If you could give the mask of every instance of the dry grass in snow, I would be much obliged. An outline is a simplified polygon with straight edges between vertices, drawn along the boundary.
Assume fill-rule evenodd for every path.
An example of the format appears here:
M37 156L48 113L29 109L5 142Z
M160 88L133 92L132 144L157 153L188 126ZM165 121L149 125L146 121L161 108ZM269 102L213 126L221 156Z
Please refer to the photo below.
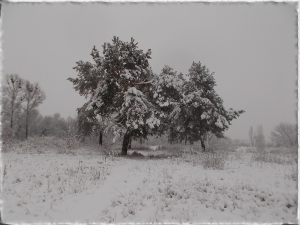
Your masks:
M38 149L27 154L21 148L2 154L2 171L3 181L2 198L3 202L2 218L5 223L60 222L81 222L126 223L131 222L142 223L176 223L247 222L270 223L297 222L297 160L293 159L291 155L278 154L267 152L262 156L250 149L242 151L223 153L209 153L193 154L181 152L181 157L173 157L168 150L163 156L157 157L154 152L148 157L107 157L103 155L92 153L86 154L81 151L75 151L70 154L57 154L57 150L49 149L43 153L37 153Z

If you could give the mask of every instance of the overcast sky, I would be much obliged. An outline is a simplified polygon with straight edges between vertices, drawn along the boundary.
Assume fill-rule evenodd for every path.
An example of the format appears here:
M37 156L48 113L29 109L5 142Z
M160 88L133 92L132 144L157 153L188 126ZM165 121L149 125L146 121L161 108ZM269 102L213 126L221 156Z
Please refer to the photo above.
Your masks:
M21 4L5 3L2 8L2 74L17 73L21 77L32 82L39 82L47 97L43 104L38 107L42 115L52 115L58 112L62 117L75 116L77 108L82 106L87 101L76 92L67 78L78 76L73 68L79 60L92 61L90 54L94 44L102 54L102 46L104 42L110 42L115 35L123 41L129 41L132 36L139 44L139 48L145 50L152 49L152 58L149 62L154 72L159 74L164 65L168 65L176 71L186 74L193 61L206 65L214 75L217 84L216 91L224 101L225 108L244 109L246 112L233 122L226 135L234 139L247 139L250 126L263 125L265 136L269 137L272 129L281 122L296 123L297 101L296 91L297 69L297 17L296 5L281 3L190 3L148 4L144 3L128 4L86 3L82 4L60 3Z

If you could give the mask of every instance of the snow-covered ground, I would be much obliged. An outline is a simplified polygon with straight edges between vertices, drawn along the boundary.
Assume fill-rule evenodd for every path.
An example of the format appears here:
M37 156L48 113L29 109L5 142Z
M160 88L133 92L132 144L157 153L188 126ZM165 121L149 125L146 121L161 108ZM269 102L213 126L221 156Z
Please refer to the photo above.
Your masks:
M4 176L2 192L2 220L8 224L42 222L78 222L83 223L92 222L115 223L141 222L152 223L180 223L247 222L252 223L297 222L297 205L298 201L297 188L297 165L295 161L291 164L264 163L253 161L252 154L245 151L239 151L228 155L223 170L204 169L200 162L201 156L186 155L182 158L176 158L172 157L163 159L147 158L107 157L97 154L66 154L46 153L42 154L32 153L2 153L2 172Z

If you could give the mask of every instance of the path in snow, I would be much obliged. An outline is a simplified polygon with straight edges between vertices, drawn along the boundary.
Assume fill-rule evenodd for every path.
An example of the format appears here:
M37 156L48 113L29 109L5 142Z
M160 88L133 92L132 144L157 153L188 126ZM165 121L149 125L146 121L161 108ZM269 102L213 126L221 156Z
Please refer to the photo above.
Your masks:
M115 168L111 174L97 190L93 193L89 194L89 192L87 191L73 196L69 196L65 201L61 203L57 206L53 207L53 211L49 212L48 215L51 222L98 222L102 219L98 217L100 216L102 211L111 205L111 199L123 192L124 193L128 192L136 187L138 183L142 182L143 176L141 173L136 173L132 174L128 173L128 165L122 164Z

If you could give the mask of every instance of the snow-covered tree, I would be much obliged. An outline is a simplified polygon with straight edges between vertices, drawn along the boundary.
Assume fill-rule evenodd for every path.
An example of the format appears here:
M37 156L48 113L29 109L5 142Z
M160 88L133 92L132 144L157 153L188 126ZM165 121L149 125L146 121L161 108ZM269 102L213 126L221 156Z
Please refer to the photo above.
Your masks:
M224 137L223 132L229 128L230 122L244 112L243 110L236 111L232 109L226 110L223 105L223 101L219 96L214 89L216 85L213 75L206 66L202 66L200 62L198 63L194 62L189 70L188 79L184 84L182 89L182 93L180 101L173 110L170 115L171 122L176 129L174 130L177 132L181 139L187 139L191 142L200 140L203 150L205 150L204 136L210 132L218 137Z
M183 87L186 81L182 73L179 74L170 67L166 65L162 70L159 75L154 75L154 80L153 84L150 88L150 95L151 97L159 108L161 112L160 116L163 123L162 122L161 130L162 132L169 129L169 142L172 143L175 139L179 137L176 131L176 126L181 123L180 120L184 117L182 117L184 113L184 109L181 109L182 105L181 100L183 97Z
M113 130L116 138L123 137L122 154L127 154L127 149L131 138L145 138L149 135L160 135L169 129L176 135L182 139L185 138L192 142L197 140L201 140L202 145L205 150L204 140L203 142L204 135L210 132L219 137L223 136L223 131L228 129L231 120L236 118L245 111L224 110L222 99L217 95L214 89L215 83L213 76L206 67L194 62L186 79L183 74L175 72L169 66L165 66L160 74L157 75L153 73L149 65L148 59L151 59L151 50L150 49L145 53L137 47L137 44L132 37L131 42L121 42L118 37L114 37L111 44L106 42L103 46L103 57L99 55L99 51L94 47L91 54L95 64L79 61L74 69L78 72L78 79L68 78L73 84L75 89L79 94L89 98L85 111L92 111L93 114L99 115L103 118L109 118L111 123L107 128Z
M150 85L153 81L153 74L148 62L150 58L151 53L150 49L145 53L137 47L137 44L133 38L128 42L123 42L116 37L114 37L111 44L106 42L103 46L103 57L99 56L99 51L94 47L91 54L94 60L94 65L88 62L84 63L81 60L74 69L78 72L79 78L74 79L69 78L75 86L75 90L79 91L80 94L90 98L87 110L91 109L97 114L104 118L109 117L111 121L109 128L113 130L115 135L115 139L122 136L123 138L122 154L127 154L127 149L129 141L131 137L139 137L146 138L147 136L156 132L155 128L159 127L160 123L160 113L157 107L150 97L149 92Z

